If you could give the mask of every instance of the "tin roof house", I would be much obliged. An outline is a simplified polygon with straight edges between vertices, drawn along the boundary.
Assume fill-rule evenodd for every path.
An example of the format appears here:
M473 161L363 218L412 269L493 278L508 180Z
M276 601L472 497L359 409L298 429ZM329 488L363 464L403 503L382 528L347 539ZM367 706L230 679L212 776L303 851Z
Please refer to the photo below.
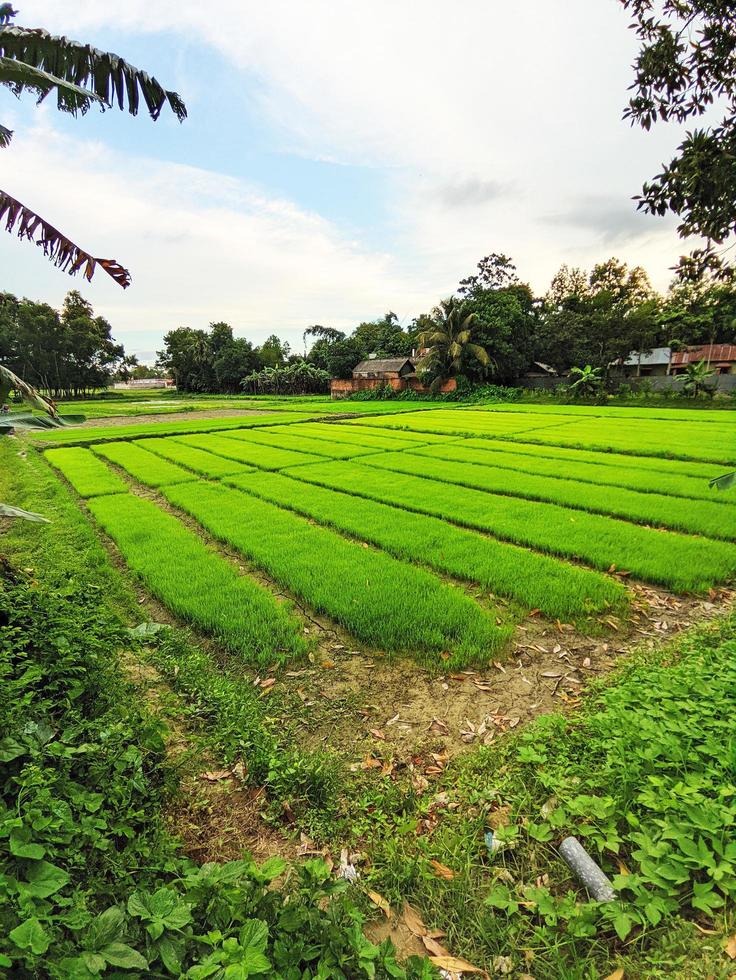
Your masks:
M333 399L345 397L354 392L372 388L391 387L394 391L411 390L422 392L430 391L419 380L416 374L416 359L407 357L383 358L372 356L358 363L353 369L351 379L332 379L331 384L331 394ZM445 392L456 390L456 379L448 379L439 390Z

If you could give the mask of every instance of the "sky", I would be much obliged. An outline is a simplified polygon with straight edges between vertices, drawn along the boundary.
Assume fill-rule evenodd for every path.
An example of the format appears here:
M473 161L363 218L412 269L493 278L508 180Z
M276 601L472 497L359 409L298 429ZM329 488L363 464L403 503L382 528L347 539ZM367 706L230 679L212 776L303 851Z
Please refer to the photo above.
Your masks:
M178 326L201 328L223 319L256 344L274 332L301 353L303 329L316 323L345 330L392 310L405 325L455 290L483 255L497 251L513 257L521 279L542 295L561 263L587 268L612 256L646 267L656 288L666 289L676 258L688 248L676 235L675 220L638 214L632 196L670 159L683 133L667 125L646 133L622 119L637 44L619 0L378 0L369 3L338 0L210 0L206 5L185 0L129 0L117 6L92 0L18 0L16 24L45 28L117 53L184 97L190 115L182 125L166 110L156 122L110 110L73 118L0 89L0 121L16 132L10 148L0 152L0 185L98 257L115 258L132 271L133 283L125 292L100 270L90 285L56 270L34 246L0 233L0 288L59 307L68 288L76 288L112 323L114 337L145 362L152 362L165 332Z

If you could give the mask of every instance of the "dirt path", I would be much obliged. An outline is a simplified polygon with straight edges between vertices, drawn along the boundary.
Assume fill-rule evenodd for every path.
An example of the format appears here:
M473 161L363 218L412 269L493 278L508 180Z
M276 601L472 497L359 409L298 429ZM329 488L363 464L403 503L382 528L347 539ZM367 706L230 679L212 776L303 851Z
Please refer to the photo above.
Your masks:
M84 429L96 427L135 425L154 422L167 422L208 419L213 418L247 416L257 416L279 414L273 411L249 409L213 409L207 410L172 412L164 412L153 414L100 417L87 420L84 424Z

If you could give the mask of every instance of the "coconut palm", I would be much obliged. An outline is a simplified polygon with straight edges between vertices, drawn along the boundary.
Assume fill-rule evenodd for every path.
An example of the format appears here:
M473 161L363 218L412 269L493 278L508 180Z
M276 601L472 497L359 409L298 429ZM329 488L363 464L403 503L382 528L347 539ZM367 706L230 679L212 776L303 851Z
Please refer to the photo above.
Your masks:
M167 103L179 120L186 118L186 106L176 93L164 89L157 80L117 56L42 30L16 26L11 20L17 13L8 2L0 5L0 84L10 88L16 95L29 90L37 95L39 103L55 92L58 110L72 114L85 113L93 104L103 109L114 106L135 116L143 102L152 119L156 120ZM4 221L6 230L39 245L53 264L72 275L82 272L90 281L98 265L125 289L131 282L130 272L115 260L98 258L74 243L55 227L7 192L0 188L0 222ZM0 148L7 148L12 140L13 132L0 124Z
M491 358L483 347L472 341L473 326L477 318L475 313L465 314L463 302L455 297L451 297L440 302L433 312L429 327L422 331L418 336L418 344L427 350L417 365L417 372L433 378L430 387L433 392L438 390L447 379L460 373L469 358L473 358L486 368L492 364Z

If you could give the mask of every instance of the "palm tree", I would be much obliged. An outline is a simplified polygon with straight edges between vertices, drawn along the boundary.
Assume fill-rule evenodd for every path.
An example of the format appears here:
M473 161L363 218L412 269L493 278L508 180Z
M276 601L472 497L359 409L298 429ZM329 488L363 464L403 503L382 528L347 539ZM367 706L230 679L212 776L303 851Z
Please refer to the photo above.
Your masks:
M707 362L702 360L687 366L683 386L683 390L684 394L694 397L698 397L701 393L707 393L712 395L712 391L707 382L712 378L713 374Z
M577 379L569 386L569 390L577 395L585 396L594 396L600 393L603 383L602 372L602 368L593 368L589 363L582 368L572 367L569 374Z
M493 362L485 349L472 341L472 330L477 317L475 313L464 314L463 302L453 296L440 302L433 312L430 326L421 332L417 338L420 346L427 349L417 366L418 373L433 377L430 388L434 393L439 389L445 380L461 372L468 358L473 358L486 368Z
M85 113L93 104L103 109L114 106L135 116L142 102L155 121L167 103L180 121L186 118L186 107L177 93L165 90L155 79L117 56L42 30L23 28L10 22L17 13L9 3L0 5L0 83L18 95L27 90L36 93L39 104L52 92L56 93L58 110L72 114ZM72 275L82 272L90 281L98 265L125 289L131 282L130 272L114 260L97 258L74 243L44 219L5 191L0 188L0 223L4 220L6 230L39 245L50 260L58 267ZM0 149L9 147L13 132L0 124Z

